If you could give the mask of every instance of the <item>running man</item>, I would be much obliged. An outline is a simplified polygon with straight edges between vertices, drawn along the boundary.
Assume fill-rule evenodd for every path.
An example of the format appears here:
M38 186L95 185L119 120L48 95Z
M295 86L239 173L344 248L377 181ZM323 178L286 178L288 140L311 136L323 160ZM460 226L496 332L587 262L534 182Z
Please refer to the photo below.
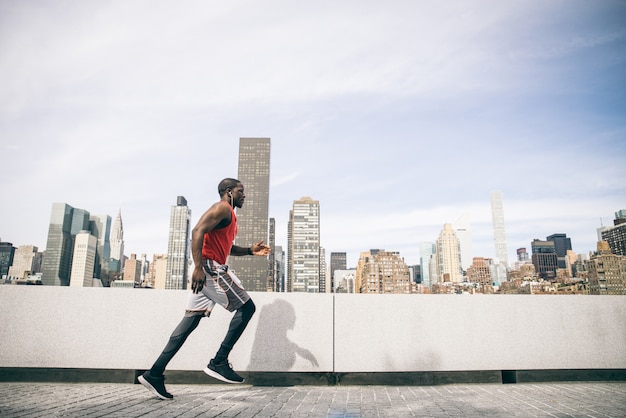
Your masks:
M203 371L210 376L228 383L241 383L245 380L234 371L228 361L228 356L245 329L255 311L255 305L239 280L226 264L229 255L238 256L252 255L259 256L268 256L271 248L260 241L250 247L240 247L233 244L238 229L235 208L241 208L245 199L244 186L239 180L227 178L219 182L218 189L220 200L209 208L201 217L192 231L191 250L195 267L192 276L192 292L189 296L188 304L184 317L172 333L164 349L150 370L138 377L139 382L161 399L172 399L173 395L166 391L163 374L167 365L182 346L189 335L196 329L202 317L209 316L214 306L218 304L231 312L235 312L226 335L214 357Z

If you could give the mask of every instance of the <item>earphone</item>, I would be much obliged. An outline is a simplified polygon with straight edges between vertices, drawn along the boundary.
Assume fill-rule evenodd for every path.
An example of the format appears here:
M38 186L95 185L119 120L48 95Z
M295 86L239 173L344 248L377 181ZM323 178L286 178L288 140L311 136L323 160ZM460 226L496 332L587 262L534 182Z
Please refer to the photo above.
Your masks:
M232 192L228 192L229 197L232 197Z

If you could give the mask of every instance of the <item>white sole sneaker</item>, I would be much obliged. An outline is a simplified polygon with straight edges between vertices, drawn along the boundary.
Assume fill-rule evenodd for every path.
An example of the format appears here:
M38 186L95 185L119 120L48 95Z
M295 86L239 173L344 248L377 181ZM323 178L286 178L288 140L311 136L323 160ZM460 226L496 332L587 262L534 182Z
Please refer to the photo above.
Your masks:
M241 382L237 381L230 380L221 375L207 366L204 370L203 370L205 374L209 375L209 376L221 381L232 384L240 384L244 382L243 379Z

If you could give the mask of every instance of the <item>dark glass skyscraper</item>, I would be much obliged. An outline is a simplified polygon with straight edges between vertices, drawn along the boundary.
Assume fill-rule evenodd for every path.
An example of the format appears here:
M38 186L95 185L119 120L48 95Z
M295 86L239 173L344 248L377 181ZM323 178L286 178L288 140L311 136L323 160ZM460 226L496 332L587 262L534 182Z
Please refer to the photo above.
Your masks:
M244 185L246 198L243 207L237 210L237 214L239 229L235 244L246 248L261 239L269 245L268 232L270 153L270 138L240 138L238 169L238 178ZM268 258L262 257L230 257L229 263L248 291L267 291L268 278L271 274Z
M334 274L335 270L346 270L347 266L347 252L331 252L330 257L330 272L329 270L331 284L330 291L334 293L334 291L337 286L335 282Z
M73 212L74 208L64 203L53 203L52 208L46 248L44 255L42 269L42 285L69 286L73 247L73 238L71 234L73 219Z
M553 234L547 237L546 240L554 242L555 250L557 254L558 260L558 268L565 269L567 266L566 259L567 251L572 250L571 239L566 236L566 234L560 233L556 233L558 234Z
M0 278L5 277L3 276L8 276L9 269L13 263L14 256L16 249L11 243L7 242L0 242Z
M111 218L109 215L91 215L89 223L91 232L97 239L97 245L94 275L95 278L100 278L105 286L108 286L108 271L110 260L110 255L111 251L110 244Z
M105 257L104 245L108 248L110 221L109 215L90 216L89 211L73 207L65 203L53 203L51 214L46 248L41 269L43 285L69 286L73 259L75 237L82 231L87 231L99 241L103 241L103 248L98 250ZM100 272L105 268L100 265L102 261L96 260L95 270L89 274L93 277L101 278ZM104 240L108 241L105 245Z

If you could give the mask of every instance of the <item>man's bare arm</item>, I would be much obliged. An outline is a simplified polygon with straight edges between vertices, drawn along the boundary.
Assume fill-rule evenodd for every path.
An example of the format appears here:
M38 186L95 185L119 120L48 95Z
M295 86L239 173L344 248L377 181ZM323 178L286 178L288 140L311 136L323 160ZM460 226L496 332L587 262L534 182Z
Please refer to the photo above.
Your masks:
M241 247L234 245L232 246L230 254L236 256L254 255L257 256L268 256L271 252L271 248L263 243L263 239L249 247Z

